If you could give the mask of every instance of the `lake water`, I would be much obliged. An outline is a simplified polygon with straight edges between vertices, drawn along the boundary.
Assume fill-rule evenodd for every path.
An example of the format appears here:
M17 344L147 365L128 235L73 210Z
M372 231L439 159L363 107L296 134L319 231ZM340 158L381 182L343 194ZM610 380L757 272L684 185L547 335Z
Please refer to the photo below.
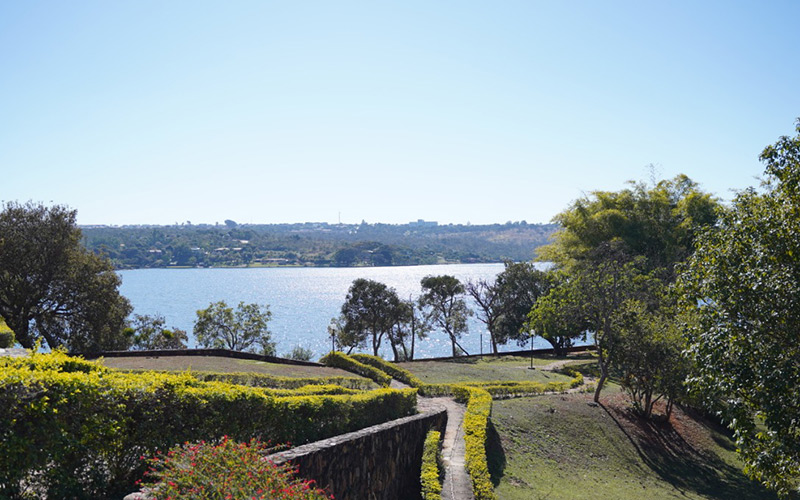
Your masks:
M417 297L420 293L420 281L424 276L450 274L463 281L482 279L493 280L505 267L501 264L470 264L464 265L358 268L264 268L208 269L148 269L119 271L122 278L121 293L131 301L135 314L164 315L168 326L186 330L190 337L190 348L195 346L192 332L197 310L205 308L212 302L223 300L233 307L240 302L268 304L273 314L269 326L279 355L284 355L298 345L312 350L317 358L330 350L330 339L326 331L331 319L338 316L348 290L354 280L360 278L376 280L396 289L400 298ZM415 358L449 356L452 351L446 333L433 331L428 338L417 343ZM483 333L483 353L491 350L484 325L474 316L469 323L469 331L460 343L470 354L480 352L480 334ZM536 338L534 347L550 347L544 340ZM387 343L381 354L388 359L392 353ZM518 350L518 346L512 342L504 350Z

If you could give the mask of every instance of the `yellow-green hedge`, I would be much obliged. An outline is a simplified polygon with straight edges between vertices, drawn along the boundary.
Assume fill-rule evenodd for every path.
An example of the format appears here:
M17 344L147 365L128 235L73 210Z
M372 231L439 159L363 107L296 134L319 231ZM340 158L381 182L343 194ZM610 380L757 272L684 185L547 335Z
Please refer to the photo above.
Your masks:
M357 394L278 397L263 389L216 382L202 382L188 374L143 373L123 373L57 353L52 355L36 355L26 360L4 361L0 379L0 498L20 496L24 485L34 488L32 493L45 492L48 498L101 498L120 497L129 492L143 471L139 458L182 442L214 439L226 435L241 441L257 438L279 442L303 443L328 437L412 414L415 410L415 390L384 389Z
M352 372L367 378L371 379L381 386L388 387L391 382L391 377L380 369L363 363L341 352L335 351L326 355L319 360L322 364Z
M397 365L376 356L365 354L354 354L350 357L360 362L374 367L384 372L393 378L402 382L412 387L421 387L424 383L409 371L399 367Z
M423 447L423 452L421 470L421 492L422 500L441 500L442 484L439 464L440 460L440 449L441 433L438 431L430 430L427 435Z
M244 372L224 373L197 371L190 371L191 375L203 381L220 381L234 384L258 387L265 387L283 389L294 389L309 385L335 385L356 390L370 390L376 387L371 380L360 377L344 377L340 376L322 377L284 377L265 374Z

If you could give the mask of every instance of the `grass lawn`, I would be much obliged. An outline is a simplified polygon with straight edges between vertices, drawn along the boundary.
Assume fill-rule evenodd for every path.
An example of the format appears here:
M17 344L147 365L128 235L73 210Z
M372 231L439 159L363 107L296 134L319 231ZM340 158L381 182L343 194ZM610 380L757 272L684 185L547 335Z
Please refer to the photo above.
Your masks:
M111 368L131 370L185 371L190 369L194 371L228 372L242 372L263 373L276 376L295 377L325 377L334 376L357 377L358 375L337 368L305 366L271 363L253 360L243 360L225 357L203 356L165 356L163 357L133 357L103 358L98 361Z
M530 370L530 357L512 356L494 357L486 356L482 359L472 358L454 361L423 361L403 363L398 364L413 373L425 383L445 383L468 382L497 381L529 381L546 383L552 381L571 380L568 376L539 369L542 367L564 358L542 357L534 357L533 363L538 369Z
M548 499L552 500L705 499L768 500L776 497L745 476L736 457L733 443L723 429L698 417L687 414L676 408L670 422L658 421L644 422L629 413L626 398L617 390L604 391L602 406L590 406L591 394L554 395L494 401L489 435L488 458L498 498L502 500Z

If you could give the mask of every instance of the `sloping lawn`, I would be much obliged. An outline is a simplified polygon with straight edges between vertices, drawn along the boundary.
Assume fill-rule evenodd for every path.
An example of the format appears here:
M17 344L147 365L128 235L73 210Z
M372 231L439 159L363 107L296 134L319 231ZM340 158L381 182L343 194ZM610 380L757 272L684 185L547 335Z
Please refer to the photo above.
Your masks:
M591 394L557 395L494 401L489 439L489 462L498 498L505 500L547 499L552 500L703 499L770 500L776 497L745 476L736 457L733 444L723 429L701 418L676 409L669 422L659 421L644 422L630 413L624 396L616 391L609 391L601 398L603 406L590 406Z
M485 356L482 360L474 358L454 361L425 361L398 363L398 365L414 374L424 382L433 384L440 383L499 381L526 381L546 383L552 381L567 381L572 378L561 374L542 370L541 367L552 363L559 359L550 357L534 357L534 370L529 369L531 363L530 358L518 356L494 357Z

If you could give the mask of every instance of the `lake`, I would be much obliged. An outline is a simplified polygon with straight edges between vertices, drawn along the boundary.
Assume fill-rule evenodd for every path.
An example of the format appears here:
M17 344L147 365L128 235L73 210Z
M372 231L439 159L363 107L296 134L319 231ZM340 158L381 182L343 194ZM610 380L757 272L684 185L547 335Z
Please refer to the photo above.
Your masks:
M189 347L195 347L192 331L197 309L205 309L210 303L222 300L235 307L239 302L268 304L273 315L269 327L279 355L284 355L297 346L311 349L317 358L331 349L327 329L331 319L338 316L350 285L357 277L376 280L396 289L401 298L417 297L420 293L420 281L424 276L450 274L462 281L483 279L492 280L504 269L503 264L459 264L426 266L354 268L238 268L200 269L147 269L119 271L122 278L121 293L131 301L136 314L165 316L168 327L186 330L190 338ZM450 356L450 342L445 333L433 331L428 338L417 343L415 358ZM469 320L469 331L460 343L471 354L480 352L480 334L483 333L483 352L491 351L485 327L475 316ZM537 338L534 342L535 347L550 347L544 340ZM387 343L381 354L390 359L391 351ZM503 350L519 350L513 342ZM470 299L470 307L476 309Z

